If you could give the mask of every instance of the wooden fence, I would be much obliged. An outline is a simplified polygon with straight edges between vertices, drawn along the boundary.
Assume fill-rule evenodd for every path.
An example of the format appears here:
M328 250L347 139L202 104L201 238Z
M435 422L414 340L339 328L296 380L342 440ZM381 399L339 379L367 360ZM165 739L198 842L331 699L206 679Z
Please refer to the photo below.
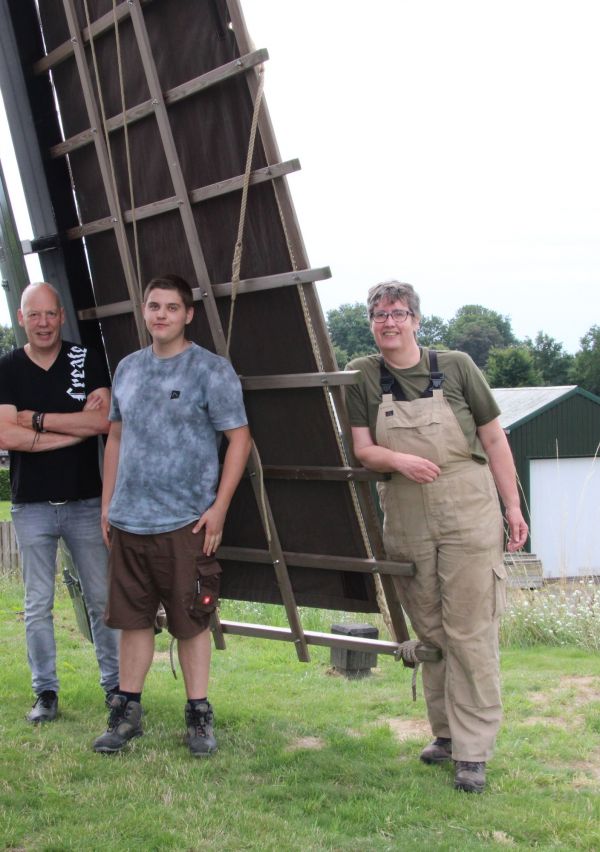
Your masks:
M0 522L0 575L6 575L16 573L20 573L20 566L18 548L13 524L10 521Z

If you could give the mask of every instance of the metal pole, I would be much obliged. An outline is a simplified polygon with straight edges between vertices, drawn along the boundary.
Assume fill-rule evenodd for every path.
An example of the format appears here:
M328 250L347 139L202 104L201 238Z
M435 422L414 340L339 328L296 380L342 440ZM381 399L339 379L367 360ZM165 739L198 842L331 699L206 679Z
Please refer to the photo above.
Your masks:
M27 269L24 260L18 233L7 189L1 162L0 163L0 265L1 283L6 295L7 302L16 340L18 346L23 346L26 342L25 332L17 322L17 311L19 307L21 294L29 282Z
M17 161L34 237L56 234L57 228L49 193L19 53L7 0L0 0L0 85ZM66 317L63 333L66 339L76 342L81 340L61 249L42 253L39 258L45 279L54 285L60 294ZM18 303L22 291L18 290L14 294ZM16 307L15 314L10 313L16 329ZM23 287L29 282L26 278Z

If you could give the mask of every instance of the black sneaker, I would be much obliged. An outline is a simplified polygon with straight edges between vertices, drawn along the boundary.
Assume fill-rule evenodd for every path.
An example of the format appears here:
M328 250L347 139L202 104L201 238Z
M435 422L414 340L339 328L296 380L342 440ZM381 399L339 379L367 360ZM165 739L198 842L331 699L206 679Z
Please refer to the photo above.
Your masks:
M111 700L107 731L95 740L93 746L94 751L101 753L114 753L120 751L132 739L143 735L141 720L143 711L140 703L132 701L127 701L126 697L120 694L115 694Z
M482 793L485 787L486 771L486 762L455 761L455 775L454 788L462 791L476 793Z
M56 718L58 709L58 697L56 692L51 690L46 690L38 695L32 709L27 715L27 720L34 724L53 721Z
M187 728L186 737L186 742L192 755L199 757L208 756L217 750L217 742L214 736L213 729L214 716L212 708L209 702L198 702L192 703L188 702L185 707L185 720Z
M424 748L420 755L420 760L427 764L438 764L450 760L452 756L452 740L449 738L437 737L434 741Z

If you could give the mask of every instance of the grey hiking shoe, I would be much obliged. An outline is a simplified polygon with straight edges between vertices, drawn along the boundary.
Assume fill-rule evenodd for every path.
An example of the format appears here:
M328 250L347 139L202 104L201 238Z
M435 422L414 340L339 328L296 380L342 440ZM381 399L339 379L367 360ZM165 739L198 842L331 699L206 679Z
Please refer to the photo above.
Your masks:
M420 755L420 760L427 764L438 764L450 760L452 756L452 740L449 738L437 737L434 741L424 748Z
M111 701L115 695L119 694L119 690L118 685L109 689L105 693L105 705L109 710L111 707Z
M217 750L217 742L214 736L213 728L214 716L212 708L209 702L198 702L192 703L188 702L185 707L185 719L187 730L185 739L191 754L196 757L208 756Z
M455 775L454 788L462 791L476 793L482 793L485 787L486 767L486 762L455 761Z
M141 736L143 732L141 721L143 711L140 703L127 700L123 695L115 694L110 701L110 710L108 721L107 731L95 740L93 746L94 751L101 753L114 753L120 751L131 739Z
M31 710L27 715L27 720L34 724L53 721L56 718L58 709L58 697L56 692L50 690L46 690L39 694Z

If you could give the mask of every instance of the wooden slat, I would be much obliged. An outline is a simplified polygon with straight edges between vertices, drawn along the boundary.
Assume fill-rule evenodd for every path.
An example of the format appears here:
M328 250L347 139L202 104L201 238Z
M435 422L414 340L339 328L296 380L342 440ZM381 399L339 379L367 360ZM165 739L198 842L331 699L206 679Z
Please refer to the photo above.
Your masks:
M164 94L164 100L167 105L171 105L229 79L268 60L268 52L264 49L260 49L234 60L182 84L170 90ZM104 128L110 133L122 127L125 123L129 126L144 118L154 114L155 104L151 98L141 103L127 109L125 113L119 113L107 119ZM72 136L50 148L50 156L55 159L66 155L93 142L94 135L100 128L91 127Z
M300 553L284 551L285 562L290 566L375 574L382 574L394 576L415 576L415 565L410 562L398 562L385 560L314 554ZM271 560L269 551L260 549L221 546L218 551L217 558L227 560L261 564L269 564Z
M387 481L390 477L390 473L380 473L361 467L306 466L280 466L263 465L263 475L265 479L343 481Z
M308 662L310 657L295 597L287 569L287 562L282 547L268 497L264 490L259 473L261 466L260 458L255 444L253 443L247 468L251 475L251 483L268 544L269 561L272 563L282 600L286 613L299 660Z
M211 629L215 646L219 650L226 650L226 644L222 627L218 611L214 611L210 617L210 629Z
M400 658L400 648L399 643L337 634L332 634L314 631L304 631L307 643L312 645L384 654ZM224 620L220 622L223 632L227 634L291 642L293 638L290 630L285 628L248 623L235 622ZM417 647L415 654L419 662L431 661L436 662L442 658L439 648L422 644Z
M222 180L210 185L190 191L190 199L193 204L235 191L242 190L245 175L239 175L231 178ZM272 164L255 170L250 173L250 186L301 170L300 161L296 158L289 160Z
M193 190L189 194L190 202L194 204L239 190L243 187L244 175L239 175L210 185ZM126 210L123 215L125 222L130 223L166 213L179 208L180 202L176 195L138 207L134 210ZM269 181L279 176L291 173L300 169L300 164L298 159L292 160L255 170L251 175L250 184L254 185ZM114 225L110 217L103 218L68 229L65 235L70 241L111 229Z
M102 133L96 133L93 138L102 180L114 226L114 232L120 259L123 269L128 292L132 305L139 345L144 346L149 341L141 309L141 296L118 201L113 181L110 159L105 139ZM81 42L81 34L73 0L62 0L70 34L87 113L92 126L100 126L100 118L95 98L84 48Z
M237 288L237 294L239 295L290 286L294 286L304 283L325 280L331 278L331 271L329 267L320 267L322 268L303 269L250 279L245 279L240 281ZM213 285L213 292L216 297L227 297L231 295L232 287L231 282Z
M78 310L77 315L80 320L98 320L113 316L118 316L132 312L132 304L131 300L126 300L120 302L114 303L104 306L95 307Z
M331 271L328 266L323 268L300 270L260 278L240 280L238 287L238 295L289 286L297 286L300 282L323 280L331 277ZM77 317L82 320L102 319L107 317L125 314L132 311L131 301L126 300L119 302L80 310ZM230 295L232 286L230 282L212 285L212 293L218 297ZM194 301L203 301L207 294L202 288L193 288L193 295Z
M259 390L276 390L294 388L309 388L357 384L360 378L360 371L328 372L324 373L304 373L277 375L240 377L244 391Z
M175 193L180 201L178 208L196 279L203 292L203 301L216 353L227 357L227 350L225 336L215 300L212 294L208 272L202 248L196 226L171 125L162 93L157 69L153 57L149 38L142 10L137 2L133 2L130 7L132 24L141 60L168 169Z
M18 547L14 527L10 520L5 522L0 522L0 574L11 574L20 572L20 565Z
M39 75L62 63L74 53L74 44L72 39L63 43L32 65L33 75ZM90 41L90 30L93 38L114 28L114 20L115 16L111 10L92 23L91 28L85 27L82 31L82 37L84 44ZM119 23L130 15L130 3L124 2L116 6L116 16ZM144 6L153 0L139 0Z

